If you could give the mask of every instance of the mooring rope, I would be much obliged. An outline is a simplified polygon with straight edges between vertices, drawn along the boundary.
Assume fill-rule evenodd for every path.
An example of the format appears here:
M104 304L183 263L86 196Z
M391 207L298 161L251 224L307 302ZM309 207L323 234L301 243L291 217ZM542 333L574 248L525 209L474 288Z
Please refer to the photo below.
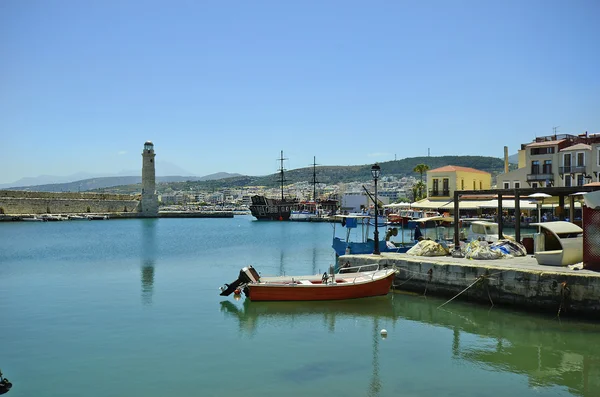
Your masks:
M463 290L452 298L441 305L436 308L438 309L442 307L456 298L466 291L478 282L483 279L483 276L481 276L476 279L476 280Z

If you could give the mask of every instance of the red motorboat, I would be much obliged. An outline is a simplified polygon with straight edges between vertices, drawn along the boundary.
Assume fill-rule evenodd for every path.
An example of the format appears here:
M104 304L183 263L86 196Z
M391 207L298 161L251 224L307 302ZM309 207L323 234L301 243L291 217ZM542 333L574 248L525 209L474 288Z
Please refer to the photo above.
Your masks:
M384 295L388 293L393 282L396 272L395 268L378 269L370 271L358 271L352 272L351 268L343 269L344 272L330 274L303 276L285 276L261 277L252 266L241 269L239 278L231 284L227 284L221 290L221 296L227 296L231 294L244 292L251 301L290 301L335 300L352 299Z

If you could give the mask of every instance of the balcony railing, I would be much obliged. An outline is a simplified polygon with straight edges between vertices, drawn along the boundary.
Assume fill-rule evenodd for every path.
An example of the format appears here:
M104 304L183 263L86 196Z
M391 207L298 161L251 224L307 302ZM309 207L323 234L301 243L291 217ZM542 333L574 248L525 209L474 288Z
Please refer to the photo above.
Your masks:
M549 180L553 181L555 176L551 173L534 173L532 174L527 174L527 181L542 181Z
M584 166L567 166L565 167L559 167L559 174L582 173L586 174L586 167Z
M448 190L438 190L430 189L428 192L428 196L431 197L450 197L450 191Z

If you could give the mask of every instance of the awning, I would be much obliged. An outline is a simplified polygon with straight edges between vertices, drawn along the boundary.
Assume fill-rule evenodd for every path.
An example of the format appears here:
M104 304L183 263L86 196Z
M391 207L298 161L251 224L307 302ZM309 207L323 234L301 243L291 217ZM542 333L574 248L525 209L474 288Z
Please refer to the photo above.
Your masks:
M382 206L385 208L407 208L411 207L411 203L401 202L399 203L395 203L389 204Z
M470 200L468 201L459 201L459 209L469 209L471 210L479 208L479 205L488 201L489 200L480 201L482 200ZM442 209L449 210L453 210L454 208L454 202L452 201L443 206Z
M536 204L531 202L530 200L520 200L520 209L525 210L531 210L537 208ZM478 208L498 208L498 199L493 199L486 202L481 203ZM502 209L514 209L515 207L516 200L510 199L502 199Z
M423 199L421 200L413 203L410 205L414 208L429 209L436 209L443 208L445 204L451 203L453 201L450 201L450 202L446 200L442 201L432 201L428 199Z

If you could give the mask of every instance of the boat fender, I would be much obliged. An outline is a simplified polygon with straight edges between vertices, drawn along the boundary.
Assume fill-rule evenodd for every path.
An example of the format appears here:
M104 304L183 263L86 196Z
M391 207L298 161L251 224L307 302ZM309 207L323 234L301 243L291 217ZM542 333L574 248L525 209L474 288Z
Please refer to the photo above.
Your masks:
M326 272L324 272L322 278L322 283L327 283L328 277L328 273Z

